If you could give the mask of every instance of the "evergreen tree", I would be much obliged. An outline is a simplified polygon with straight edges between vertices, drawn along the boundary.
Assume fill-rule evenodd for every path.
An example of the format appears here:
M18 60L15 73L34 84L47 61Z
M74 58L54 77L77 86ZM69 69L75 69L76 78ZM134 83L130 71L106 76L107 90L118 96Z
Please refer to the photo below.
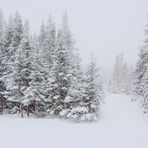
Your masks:
M143 86L142 89L142 94L140 98L141 99L140 102L141 102L144 109L144 113L148 113L148 68L147 70L148 67L147 67L143 77L140 85Z
M54 105L54 113L58 116L60 112L66 108L64 101L67 96L71 84L72 70L72 66L74 51L74 44L71 33L69 29L67 14L66 11L63 16L62 25L61 30L58 31L57 41L56 42L55 57L54 70L55 74L54 91L53 102L55 102Z
M45 46L44 57L47 61L49 65L50 70L51 68L53 63L54 57L55 56L54 53L55 48L56 44L56 29L55 24L52 19L52 16L50 15L48 20L47 22L45 36L45 41L44 39Z
M2 10L0 10L0 112L4 113L3 112L4 104L5 100L5 96L4 96L6 88L5 83L4 77L6 68L5 65L5 53L4 42L5 44L4 40L5 34L4 28L5 30L4 24L5 26L4 18Z
M120 82L121 84L120 77L120 65L121 67L120 62L120 57L118 54L116 57L115 64L112 77L110 81L110 83L109 88L110 86L109 91L110 91L114 93L118 93L116 92L121 91L119 90L120 88Z
M27 103L28 97L28 89L30 88L30 84L29 84L31 80L30 81L31 67L31 50L32 50L31 48L29 34L29 25L28 21L26 21L23 27L23 37L21 43L19 47L19 51L20 50L18 54L18 67L20 71L21 72L16 74L17 75L19 74L19 76L17 76L18 82L19 80L21 84L20 85L20 89L22 104L23 106L27 105L27 112L29 116L28 109L28 101Z
M100 109L100 104L102 100L103 96L103 86L101 78L100 72L92 55L90 63L87 69L85 81L85 84L86 82L85 87L86 95L85 102L87 105L89 109L89 113L93 113L97 115L97 117Z
M146 87L147 75L146 77L147 72L148 56L148 35L147 37L148 33L148 27L146 27L145 32L145 38L146 38L142 47L139 53L139 57L137 61L135 70L134 74L134 78L133 87L134 87L133 92L133 97L137 99L138 98L142 98L139 101L143 103L143 96L146 92Z
M139 54L139 58L136 65L136 69L134 75L134 88L133 93L135 97L141 97L143 94L143 85L142 80L146 71L146 67L148 58L148 48L144 47L140 52Z
M125 61L124 63L123 54L121 54L116 56L115 64L113 72L112 77L109 83L109 92L119 94L123 93L124 94L128 94L130 93L132 88L131 87L131 80L132 68L130 71L129 66Z
M55 114L59 114L60 110L61 112L63 108L64 110L64 102L63 102L65 98L67 95L68 90L69 86L69 76L67 75L68 73L68 69L67 65L68 65L67 55L66 48L65 49L64 44L62 38L63 37L61 32L59 31L58 33L56 54L57 55L56 60L56 67L55 72L56 70L55 76L56 74L55 84L56 90L55 88L55 93L53 98L55 101Z
M83 78L82 80L83 74L81 70L80 62L80 58L79 57L76 53L75 56L73 58L73 67L71 73L71 77L70 84L67 94L66 98L64 100L65 106L64 115L62 110L62 113L61 111L62 116L66 116L67 117L68 112L72 110L75 107L81 107L83 105L83 101L84 93L83 95L84 91L83 84Z
M20 14L17 12L16 12L14 20L13 31L13 35L11 44L9 48L9 55L10 55L8 63L9 67L9 73L8 78L10 82L9 91L9 98L14 101L19 102L20 105L19 106L21 115L23 118L23 112L22 97L21 87L22 83L21 78L22 64L22 55L21 42L23 38L23 23Z
M52 19L51 15L50 15L47 23L46 28L44 44L45 44L42 54L42 61L44 66L44 70L46 75L45 78L46 82L45 91L46 97L45 95L46 100L44 101L49 101L51 104L51 100L53 93L51 92L53 88L52 83L54 79L54 68L55 58L56 54L55 56L56 40L56 29L55 24Z
M31 71L29 77L30 81L29 82L29 86L26 93L27 93L27 101L29 104L33 104L34 108L33 106L33 112L35 116L38 116L39 114L39 107L43 101L45 96L44 95L43 93L45 88L45 75L43 69L44 71L44 68L41 61L41 58L39 50L39 45L37 41L39 40L35 39L32 49L31 56Z
M8 99L11 95L10 90L12 87L12 76L11 78L13 64L12 60L13 50L12 43L14 32L14 20L12 16L10 16L8 22L5 27L4 44L4 48L3 52L4 56L3 60L4 72L3 78L5 85L6 89L5 87L5 98L7 98Z

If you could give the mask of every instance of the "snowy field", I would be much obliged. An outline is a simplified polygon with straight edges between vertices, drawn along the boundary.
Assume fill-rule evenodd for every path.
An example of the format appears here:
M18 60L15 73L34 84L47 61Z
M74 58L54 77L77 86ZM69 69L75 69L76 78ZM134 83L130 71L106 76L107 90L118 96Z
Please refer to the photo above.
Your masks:
M148 148L148 124L142 116L140 112L134 103L130 102L130 100L127 96L113 95L106 95L106 103L104 106L102 119L97 123L88 124L80 123L76 123L76 124L63 121L55 119L24 119L6 116L0 116L0 148Z

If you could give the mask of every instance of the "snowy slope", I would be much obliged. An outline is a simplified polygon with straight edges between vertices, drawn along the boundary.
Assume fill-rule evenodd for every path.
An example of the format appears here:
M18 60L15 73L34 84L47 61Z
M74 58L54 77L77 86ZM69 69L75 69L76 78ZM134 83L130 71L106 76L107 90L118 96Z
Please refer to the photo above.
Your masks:
M107 95L106 100L106 104L104 105L103 116L101 120L97 123L88 124L76 123L77 124L72 123L64 122L60 120L52 119L25 119L10 117L5 115L0 117L0 148L148 148L148 125L142 116L141 116L136 107L130 100L127 96L113 95Z

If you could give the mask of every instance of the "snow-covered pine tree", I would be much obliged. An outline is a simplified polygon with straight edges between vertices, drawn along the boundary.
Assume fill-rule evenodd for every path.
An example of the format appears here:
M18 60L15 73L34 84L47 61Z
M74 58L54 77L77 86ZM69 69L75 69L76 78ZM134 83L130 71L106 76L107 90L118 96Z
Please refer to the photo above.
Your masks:
M115 60L115 64L113 72L112 77L109 83L109 92L119 94L123 93L124 94L128 94L130 93L132 88L131 87L131 82L132 78L131 76L133 71L131 71L133 70L128 67L130 67L125 61L124 63L123 54L119 54L121 55L117 55Z
M122 81L123 85L121 86L123 86L122 91L123 93L128 94L130 90L128 89L130 88L129 85L129 68L126 62L123 64L122 74L123 76L122 77Z
M56 28L54 23L52 20L51 16L50 15L47 25L46 25L42 22L39 35L35 46L35 53L33 53L33 60L34 58L32 76L34 75L34 77L32 83L33 86L32 89L35 89L36 94L38 93L38 99L36 99L33 97L35 99L34 102L35 102L39 105L42 106L42 112L44 109L44 112L48 110L49 111L53 105L52 99L53 93L53 87L52 83L55 78L54 72L53 72L55 60L56 32ZM39 77L40 81L37 80ZM39 111L35 111L36 113Z
M148 113L148 75L147 77L148 73L148 25L145 30L145 40L143 45L141 49L139 54L139 58L137 62L136 67L134 74L134 79L133 88L134 86L133 93L133 97L135 97L141 104L144 108L144 112Z
M120 93L121 91L121 72L122 74L121 70L123 65L121 65L122 63L122 59L123 55L117 55L115 61L115 65L113 71L112 77L110 81L109 90L110 92L115 93Z
M54 106L54 113L58 116L60 112L65 109L65 105L64 101L67 95L68 91L70 87L71 80L72 74L72 70L73 54L74 44L71 33L69 29L67 14L66 11L63 16L62 25L61 29L59 29L56 43L55 56L54 70L55 76L55 80L53 85L54 87L54 96L51 98L53 98Z
M29 104L34 107L31 110L31 111L36 117L38 116L40 111L40 107L42 104L45 97L45 95L43 94L45 87L46 82L45 81L45 77L44 68L42 64L43 64L41 60L41 55L39 50L40 50L38 42L38 38L36 37L35 36L31 45L32 50L31 53L31 72L29 78L30 80L29 85L30 85L26 92L27 94L27 104Z
M42 20L42 23L40 27L39 37L38 38L39 48L44 48L43 45L44 47L45 35L46 35L45 26L44 20Z
M103 88L103 84L101 78L100 69L98 68L96 63L92 55L90 62L90 64L88 66L86 74L85 83L84 81L85 85L85 87L84 85L86 94L85 96L86 96L84 100L85 106L86 104L89 110L89 113L94 114L99 117L100 105L102 101L104 92Z
M145 48L144 46L144 48L140 50L139 57L139 58L136 64L136 68L134 74L134 80L133 84L134 88L133 93L134 97L138 98L141 97L142 97L143 93L143 85L142 80L146 71L146 67L148 60L148 48Z
M80 58L78 54L76 52L73 56L73 63L71 71L70 87L69 87L66 98L64 99L65 109L66 110L61 110L63 111L59 114L62 116L66 118L67 118L71 117L72 113L72 110L74 110L74 108L81 108L79 107L83 106L83 102L82 102L84 90L83 85L83 75L80 64Z
M4 42L4 31L5 25L4 27L5 23L4 16L3 17L3 12L0 8L0 47L3 46Z
M4 75L6 69L5 62L5 50L4 46L5 44L4 39L5 35L5 31L4 28L5 30L4 24L5 26L4 19L4 18L2 10L0 10L0 112L3 113L5 98L4 96L6 88L5 83L4 77L5 73Z
M60 30L58 33L56 49L56 59L55 70L55 74L56 78L54 84L55 82L54 87L55 85L54 92L53 100L54 102L54 113L57 115L59 115L59 112L63 110L61 109L64 109L64 102L63 102L66 96L67 96L67 92L69 87L69 79L67 75L68 74L68 70L67 63L68 65L67 56L66 48L64 48L64 44L62 38L62 34Z
M22 19L19 13L17 11L14 18L13 32L12 41L9 48L9 52L8 69L9 71L7 77L8 78L7 81L10 82L8 87L9 91L9 100L20 103L19 104L19 110L21 114L22 118L23 117L23 113L22 98L21 87L21 83L20 76L22 68L21 62L22 56L21 58L22 51L20 46L23 38L23 24Z
M65 60L63 66L65 66L65 73L62 79L67 83L64 84L66 84L63 88L65 87L65 94L63 98L64 99L63 102L64 108L61 110L60 115L66 117L67 119L68 112L70 112L74 107L78 107L79 106L82 99L82 89L83 91L82 82L82 73L80 63L80 58L77 52L77 50L74 46L75 42L72 37L72 35L69 28L67 12L65 11L63 15L63 18L61 32L61 42L64 50L62 52L64 53L60 54L64 57L65 55Z
M142 89L141 99L140 102L141 102L144 109L144 113L148 113L148 64L146 67L146 70L141 81L141 84L139 85L143 86Z
M51 69L52 65L54 61L53 62L55 54L54 52L56 44L56 28L55 24L52 19L52 16L50 15L45 28L46 28L45 30L45 34L44 45L45 45L44 49L45 47L44 52L44 58L47 60L49 68Z
M18 68L19 72L20 73L16 73L17 77L16 79L20 82L19 87L20 87L20 91L22 104L20 105L23 105L23 109L26 109L28 115L29 115L28 106L30 102L28 102L28 91L30 87L30 84L29 84L31 80L30 81L31 67L31 60L32 62L31 55L31 50L32 50L30 42L29 31L29 24L27 20L26 20L23 26L23 37L19 46L17 58L16 58L18 62L17 63L16 68Z
M8 99L11 95L10 90L12 86L12 79L10 78L12 71L12 65L13 63L11 59L12 57L12 43L14 32L13 34L14 30L14 20L12 16L12 14L9 18L7 23L5 23L4 36L4 48L3 53L4 55L3 64L5 71L4 69L3 78L5 85L5 92L4 94L6 102L6 107L7 109L11 108L8 103Z
M0 47L2 48L4 45L4 36L5 30L4 32L5 26L5 22L3 14L3 12L0 8Z
M28 93L28 101L33 103L34 105L34 110L35 116L39 116L40 112L41 111L45 113L45 112L50 110L51 107L52 109L53 103L51 97L54 96L53 93L53 87L52 83L55 78L53 70L54 68L53 64L55 60L55 56L54 49L55 51L56 34L56 30L55 26L53 22L50 17L47 25L45 27L45 25L42 21L42 24L40 30L39 36L34 38L32 43L33 49L31 55L32 53L32 60L31 65L32 68L30 78L30 85L27 95Z
M145 40L142 47L141 48L140 52L139 53L139 57L137 61L135 70L134 75L133 88L134 86L133 93L133 97L137 99L138 98L142 98L138 101L143 102L143 91L145 92L144 88L145 86L143 85L147 85L145 83L146 79L147 79L145 75L146 75L147 71L148 57L148 25L145 30Z
M53 95L53 83L55 79L54 66L55 60L56 54L55 56L56 40L56 29L55 24L52 19L52 16L50 15L46 25L45 37L44 42L44 49L42 53L42 60L44 67L44 71L46 75L45 76L46 83L45 86L45 99L44 101L49 105L46 105L46 108L48 111L51 110L51 106L53 105L52 99Z
M127 72L126 73L125 82L124 86L126 87L124 89L125 91L124 90L125 94L130 95L132 95L133 87L133 75L134 71L133 66L129 66L127 63L127 69L126 67Z
M9 17L9 18L7 23L5 27L5 39L4 37L5 43L5 48L8 48L9 48L12 43L13 34L14 30L13 27L14 29L14 19L12 15ZM8 53L8 49L6 50Z

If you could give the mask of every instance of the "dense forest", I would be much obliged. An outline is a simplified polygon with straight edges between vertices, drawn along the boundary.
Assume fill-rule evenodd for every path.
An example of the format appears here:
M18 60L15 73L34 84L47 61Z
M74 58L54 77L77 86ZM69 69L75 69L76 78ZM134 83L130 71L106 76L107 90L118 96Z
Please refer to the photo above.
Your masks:
M81 60L79 56L78 51L75 47L75 41L72 36L71 32L69 28L67 13L65 12L63 15L61 27L57 28L51 16L47 19L46 23L42 22L39 33L31 34L29 30L30 26L28 21L22 19L21 15L17 12L8 19L5 19L1 10L0 13L0 109L1 113L6 113L13 114L20 113L22 118L25 115L29 116L32 115L36 117L55 117L80 121L81 120L87 120L91 121L95 120L99 117L100 109L100 105L102 101L104 92L103 91L103 84L101 79L100 70L97 66L95 59L91 55L90 62L85 71L82 70L81 65Z

